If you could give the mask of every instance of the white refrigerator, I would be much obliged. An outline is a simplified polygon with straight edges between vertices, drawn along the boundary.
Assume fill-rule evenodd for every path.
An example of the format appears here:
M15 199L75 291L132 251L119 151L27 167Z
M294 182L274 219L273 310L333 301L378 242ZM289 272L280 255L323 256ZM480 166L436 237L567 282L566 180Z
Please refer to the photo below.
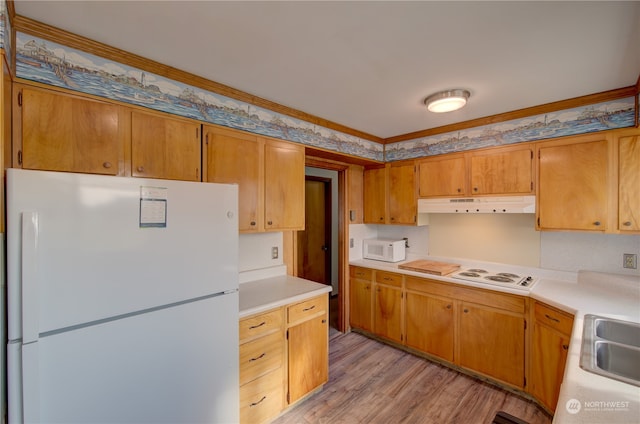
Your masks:
M231 185L8 169L7 174L7 285L8 343L7 347L8 413L10 423L234 423L239 421L237 186Z

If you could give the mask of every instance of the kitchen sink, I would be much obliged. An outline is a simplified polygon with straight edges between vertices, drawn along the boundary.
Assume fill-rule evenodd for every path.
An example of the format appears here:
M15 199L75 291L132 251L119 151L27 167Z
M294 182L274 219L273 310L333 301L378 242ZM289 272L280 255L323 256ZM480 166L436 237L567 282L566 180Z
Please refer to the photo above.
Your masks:
M640 324L631 322L613 319L590 314L584 316L584 323L580 362L580 366L587 371L634 385L640 386Z
M640 347L640 325L634 323L603 318L595 318L595 332L596 336L602 339L631 346Z

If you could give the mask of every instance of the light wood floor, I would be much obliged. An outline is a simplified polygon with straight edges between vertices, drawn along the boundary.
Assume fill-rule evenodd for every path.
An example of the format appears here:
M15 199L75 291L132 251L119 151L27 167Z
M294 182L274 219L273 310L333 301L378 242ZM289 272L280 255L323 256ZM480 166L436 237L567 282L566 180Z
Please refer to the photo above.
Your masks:
M533 403L508 392L455 371L355 333L342 334L332 335L330 342L330 371L329 380L322 391L310 397L275 420L274 424L339 423L365 423L370 424L423 423L490 424L497 411L503 411L532 424L550 424L550 418Z

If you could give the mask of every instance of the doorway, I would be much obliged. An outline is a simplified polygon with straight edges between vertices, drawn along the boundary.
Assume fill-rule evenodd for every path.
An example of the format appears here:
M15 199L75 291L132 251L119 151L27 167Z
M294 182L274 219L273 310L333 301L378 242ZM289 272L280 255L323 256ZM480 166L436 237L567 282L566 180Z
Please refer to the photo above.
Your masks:
M344 222L340 218L344 201L340 196L344 182L344 173L334 167L324 167L324 163L314 162L314 166L307 163L305 170L305 230L297 233L295 243L297 276L331 286L332 290L329 299L329 319L330 329L343 332L344 328L340 306L343 278L341 274L343 265L341 258L344 250L340 244L343 240L341 236L342 232L340 226Z
M297 244L298 252L297 256L299 277L323 284L332 285L332 225L332 182L330 178L307 175L305 179L305 230L297 232Z

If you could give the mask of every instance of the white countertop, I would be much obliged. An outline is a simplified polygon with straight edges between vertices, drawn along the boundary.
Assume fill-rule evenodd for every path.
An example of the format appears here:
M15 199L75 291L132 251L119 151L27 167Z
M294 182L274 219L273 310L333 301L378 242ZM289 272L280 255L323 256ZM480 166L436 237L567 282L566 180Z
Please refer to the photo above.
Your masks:
M289 304L301 301L326 293L331 292L332 288L331 286L318 283L304 279L285 275L279 275L271 277L241 283L239 287L239 310L241 318Z
M586 371L579 367L583 332L584 314L594 314L627 321L640 322L640 278L592 272L580 272L577 283L541 280L532 291L531 297L576 314L561 391L553 422L561 424L570 423L640 423L640 387L615 380Z
M530 290L523 290L471 282L423 273L409 271L397 268L400 263L388 263L370 260L353 260L349 264L415 276L531 297L575 315L574 324L561 391L553 422L558 424L573 423L640 423L640 387L604 377L585 371L579 367L582 338L584 314L594 314L627 321L640 322L640 276L626 276L585 271L574 273L483 262L468 261L463 259L431 257L415 257L406 260L427 259L461 264L462 268L481 267L498 268L502 271L531 275L540 279Z

